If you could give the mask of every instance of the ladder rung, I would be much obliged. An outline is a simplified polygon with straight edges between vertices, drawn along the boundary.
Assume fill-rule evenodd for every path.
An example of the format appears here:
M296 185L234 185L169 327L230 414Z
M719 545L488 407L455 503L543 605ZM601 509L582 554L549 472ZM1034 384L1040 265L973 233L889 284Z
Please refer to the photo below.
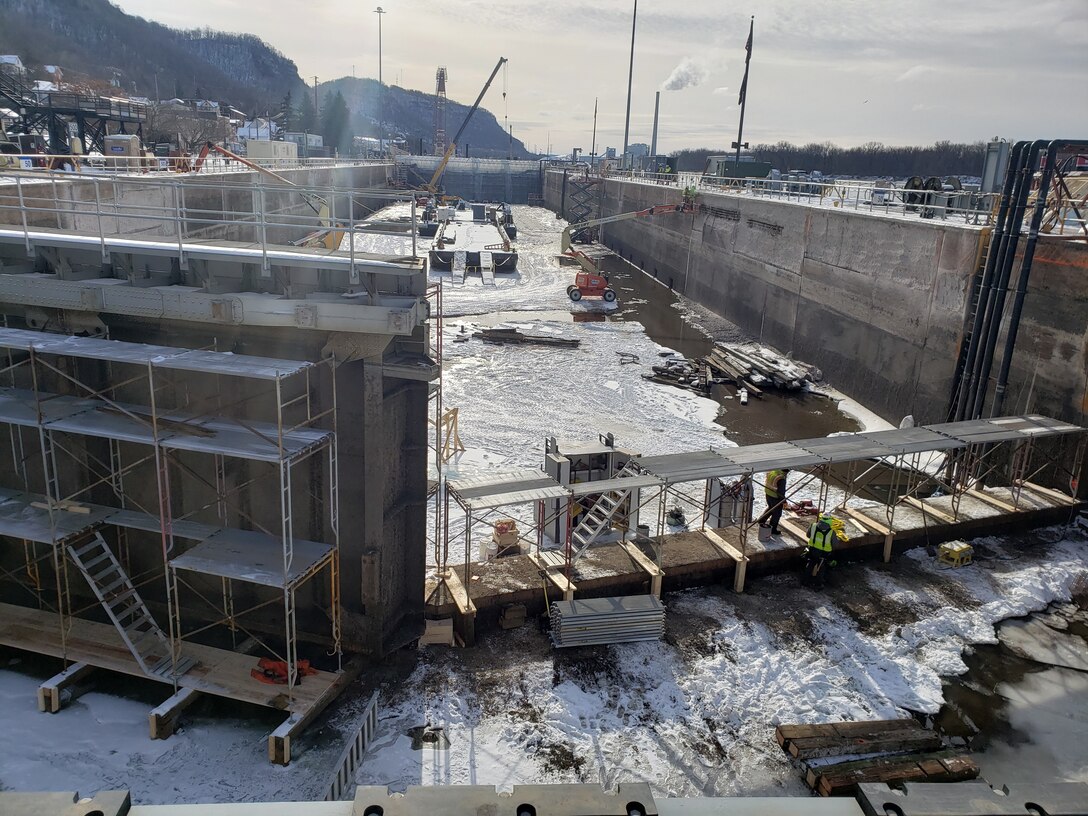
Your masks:
M111 611L112 611L116 620L120 623L127 618L132 617L134 613L143 609L144 609L143 605L137 601L126 607L119 613L111 607Z
M121 602L136 595L135 588L129 588L129 589L117 596L107 601L107 605L109 605L111 609L114 609L121 605Z
M88 544L82 548L74 551L77 557L81 558L86 554L95 549L103 546L102 540L96 537Z
M112 575L123 574L117 566L111 564L109 567L97 573L92 575L88 571L88 574L96 586L100 586L103 580Z
M121 574L119 578L115 581L102 589L102 595L108 595L123 585L125 585L128 579L127 575Z
M84 569L89 573L93 567L105 561L110 560L111 556L109 552L107 551L83 564Z
M128 632L134 631L138 631L138 627L142 626L145 623L149 623L153 626L155 625L149 613L145 609L139 617L135 618L132 622L125 624L123 628Z

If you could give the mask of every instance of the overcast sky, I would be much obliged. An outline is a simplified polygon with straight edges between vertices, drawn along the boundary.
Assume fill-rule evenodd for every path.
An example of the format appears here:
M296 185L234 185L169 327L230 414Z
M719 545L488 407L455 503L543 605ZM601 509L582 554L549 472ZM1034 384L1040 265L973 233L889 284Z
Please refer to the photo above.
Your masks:
M757 15L745 127L745 141L922 144L944 139L960 141L1084 136L1088 130L1088 0L745 0L642 0L638 9L630 142L650 141L655 91L661 90L659 153L686 147L723 147L737 137L737 93L742 76L749 15ZM483 103L501 122L507 114L516 136L542 152L550 140L553 152L590 151L594 98L599 98L597 149L622 146L633 0L383 0L383 80L433 93L436 66L447 66L449 97L470 104L500 55L509 58L505 109L501 73ZM174 27L205 26L257 35L294 60L309 83L315 74L323 81L352 74L376 77L378 26L374 6L331 0L195 0L167 4L159 0L113 0L125 10ZM691 83L678 90L662 90L671 76L673 85Z

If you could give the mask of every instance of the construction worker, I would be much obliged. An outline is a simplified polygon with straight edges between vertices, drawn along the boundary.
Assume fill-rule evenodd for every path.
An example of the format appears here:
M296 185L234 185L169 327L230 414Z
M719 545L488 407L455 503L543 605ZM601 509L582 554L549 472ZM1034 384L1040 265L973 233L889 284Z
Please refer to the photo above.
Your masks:
M765 482L765 496L768 507L758 520L760 526L771 528L771 534L780 535L779 524L785 505L788 468L770 470L766 475Z
M828 568L836 563L831 558L837 539L834 527L834 518L827 514L821 514L810 526L808 533L808 541L804 556L804 567L802 578L802 585L822 585L826 580Z

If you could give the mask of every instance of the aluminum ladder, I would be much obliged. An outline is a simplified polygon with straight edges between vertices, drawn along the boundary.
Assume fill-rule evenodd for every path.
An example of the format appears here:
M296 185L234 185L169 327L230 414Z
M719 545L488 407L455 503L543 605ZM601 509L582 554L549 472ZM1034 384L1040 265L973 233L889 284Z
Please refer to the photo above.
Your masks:
M467 255L465 250L458 250L454 252L452 268L452 274L454 282L464 284L467 264Z
M484 285L495 286L495 275L494 260L492 252L488 250L480 250L480 268L482 280Z
M631 494L631 490L610 490L601 494L591 508L583 514L578 524L571 530L572 560L577 559L603 534L611 530L611 523L618 509ZM614 478L634 476L638 470L634 460L629 460Z
M100 534L96 532L89 542L69 545L66 550L81 572L144 673L153 677L165 677L181 675L196 663L192 658L179 657L175 673L174 660L169 639L156 623L125 571Z

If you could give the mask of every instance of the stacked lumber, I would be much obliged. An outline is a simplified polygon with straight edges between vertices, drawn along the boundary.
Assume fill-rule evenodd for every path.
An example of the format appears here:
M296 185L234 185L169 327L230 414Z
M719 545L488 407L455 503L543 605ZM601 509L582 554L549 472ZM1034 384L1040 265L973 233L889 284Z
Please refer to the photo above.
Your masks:
M473 337L492 343L514 343L563 347L576 347L580 346L580 340L560 337L522 334L518 329L492 328L494 329L486 329L473 333Z
M776 730L776 739L784 751L802 763L807 784L821 796L852 795L860 783L871 782L897 783L902 781L947 782L975 779L979 772L978 766L963 752L943 748L940 736L911 719L901 719L810 725L781 725Z
M764 347L754 345L738 346L718 345L703 360L711 369L714 376L747 388L756 396L761 396L763 390L770 388L789 391L804 390L808 383L817 378L814 370L779 355Z

